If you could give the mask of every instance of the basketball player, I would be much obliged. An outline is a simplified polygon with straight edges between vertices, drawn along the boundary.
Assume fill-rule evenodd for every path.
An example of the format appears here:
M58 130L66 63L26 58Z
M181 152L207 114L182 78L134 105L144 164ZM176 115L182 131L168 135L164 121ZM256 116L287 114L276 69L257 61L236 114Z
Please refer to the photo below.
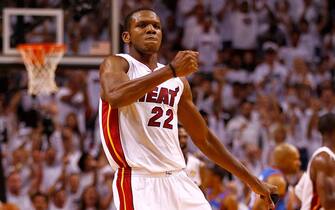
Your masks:
M297 196L301 201L301 210L335 210L335 114L329 113L320 117L318 124L318 128L323 138L323 146L315 151L310 160L308 166L306 173L302 177L296 187L295 192Z
M260 180L264 181L275 186L277 186L279 199L276 205L275 210L284 210L289 209L290 205L287 201L290 199L286 199L289 195L287 183L285 176L294 174L298 172L300 168L301 164L300 159L299 152L295 146L285 143L283 143L276 146L272 154L272 160L273 162L272 167L269 167L263 170L259 176ZM257 210L262 210L266 209L266 205L265 205L263 200L259 198L256 198L255 194L252 194L250 205L250 209Z
M184 128L180 125L178 125L178 136L180 145L186 165L184 169L186 173L191 179L194 183L202 189L201 185L203 180L204 173L206 169L205 167L205 163L203 162L190 152L189 152L187 143L188 135Z
M158 62L158 52L161 44L162 36L161 22L155 12L149 9L141 9L133 12L125 20L125 29L122 35L122 39L129 47L129 54L120 54L107 57L101 65L100 70L101 96L99 111L100 128L103 147L110 164L117 169L113 184L114 201L117 209L138 210L210 210L210 207L203 194L194 182L184 173L185 163L178 141L178 120L181 123L192 139L202 152L219 165L237 176L247 183L255 192L262 195L270 207L274 207L269 195L276 188L261 182L254 176L238 161L233 157L207 127L192 100L191 89L185 77L198 70L198 53L193 51L184 51L178 52L174 59L166 67Z

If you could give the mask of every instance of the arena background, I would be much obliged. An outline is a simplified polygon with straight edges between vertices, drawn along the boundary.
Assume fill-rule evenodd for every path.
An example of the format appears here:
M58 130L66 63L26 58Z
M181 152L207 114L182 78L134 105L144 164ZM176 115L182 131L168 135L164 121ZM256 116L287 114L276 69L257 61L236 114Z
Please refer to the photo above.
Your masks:
M0 5L1 9L0 58L0 148L1 152L0 189L0 199L3 204L8 201L14 205L0 207L6 209L89 209L113 209L111 185L113 171L108 165L101 149L97 119L99 95L99 65L108 54L126 52L127 48L119 38L124 16L134 9L142 7L153 8L160 15L164 32L164 38L159 60L164 64L168 63L179 50L192 49L200 52L200 71L189 78L195 102L209 126L228 148L257 176L265 166L271 165L270 157L274 147L281 142L293 143L299 150L302 163L300 172L287 178L292 188L306 168L309 157L321 144L321 136L317 129L318 118L322 114L335 111L334 83L335 79L334 57L335 47L334 1L328 0L156 0L1 0ZM49 96L32 96L27 93L28 77L20 55L16 49L17 45L24 43L65 43L67 50L56 71L56 82L60 90ZM250 196L248 188L226 172L220 171L223 176L222 187L236 196L240 209L245 209ZM189 140L187 149L202 162L198 166L205 169L202 184L206 194L206 184L211 178L206 168L213 168L213 164L202 155Z

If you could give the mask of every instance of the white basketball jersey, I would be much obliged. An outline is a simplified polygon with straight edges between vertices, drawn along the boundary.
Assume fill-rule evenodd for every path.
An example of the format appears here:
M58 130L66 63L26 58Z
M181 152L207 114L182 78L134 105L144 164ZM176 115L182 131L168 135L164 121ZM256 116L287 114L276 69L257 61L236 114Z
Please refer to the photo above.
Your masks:
M109 103L100 99L99 110L100 131L103 148L111 166L114 168L130 168L144 170L154 173L181 169L185 167L185 161L179 144L178 135L178 121L177 114L178 104L184 88L183 83L179 78L173 78L159 85L132 104L115 109L112 109ZM142 77L152 72L147 66L127 54L117 54L127 60L129 64L129 69L127 73L130 80ZM157 64L158 66L154 71L163 67L163 64Z
M307 170L303 175L299 181L295 188L295 193L301 202L301 210L320 210L324 209L321 206L320 201L315 189L313 189L313 185L312 181L310 177L310 170L311 164L314 158L319 154L323 152L327 153L335 162L335 154L327 147L322 147L318 149L317 149L312 156L309 162Z

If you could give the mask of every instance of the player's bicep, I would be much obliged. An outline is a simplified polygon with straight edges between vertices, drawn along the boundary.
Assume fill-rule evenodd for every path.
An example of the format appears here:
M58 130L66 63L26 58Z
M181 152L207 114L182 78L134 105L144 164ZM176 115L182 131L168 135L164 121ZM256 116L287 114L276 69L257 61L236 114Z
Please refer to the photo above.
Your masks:
M127 76L126 71L128 70L129 66L128 62L123 58L118 56L111 56L107 58L106 58L100 67L100 74L101 94L102 98L106 98L106 96L114 90L123 82L129 81L129 77Z
M317 157L313 160L313 164L314 166L318 165L317 170L315 170L315 177L316 189L320 199L321 204L325 209L329 209L326 207L330 207L335 205L335 179L332 171L328 165L326 160L321 158L322 157Z
M181 123L185 129L191 137L193 141L203 141L206 136L208 131L207 130L207 126L204 120L199 112L197 108L194 104L192 100L192 95L190 87L186 79L183 78L184 86L184 90L178 106L178 118Z

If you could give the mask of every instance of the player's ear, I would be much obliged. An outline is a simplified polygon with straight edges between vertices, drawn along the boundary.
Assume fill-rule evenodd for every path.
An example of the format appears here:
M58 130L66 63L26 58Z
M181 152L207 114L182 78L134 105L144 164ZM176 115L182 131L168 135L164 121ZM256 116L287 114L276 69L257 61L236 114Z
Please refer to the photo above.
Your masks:
M129 44L130 42L130 33L127 31L126 31L122 33L122 39L124 43Z

